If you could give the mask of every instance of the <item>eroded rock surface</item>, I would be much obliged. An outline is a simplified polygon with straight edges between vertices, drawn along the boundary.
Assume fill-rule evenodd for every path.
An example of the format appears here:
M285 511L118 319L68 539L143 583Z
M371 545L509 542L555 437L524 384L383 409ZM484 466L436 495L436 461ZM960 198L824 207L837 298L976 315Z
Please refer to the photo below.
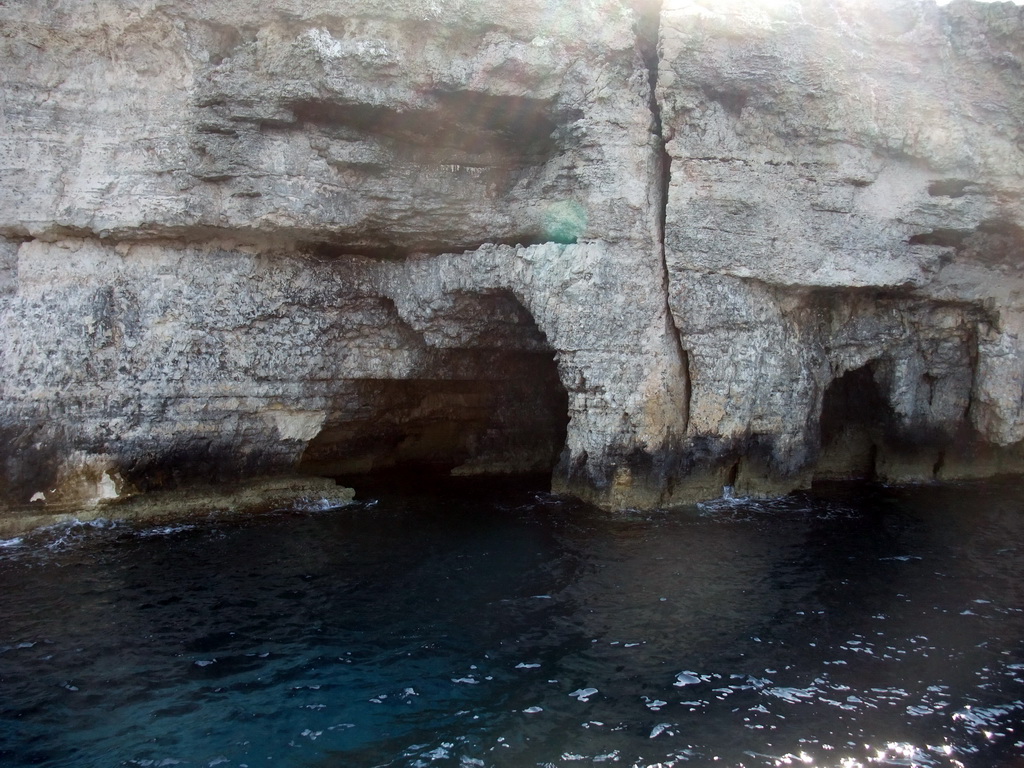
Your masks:
M1024 154L1022 68L1024 60L1024 10L1008 3L991 5L844 0L759 5L730 0L704 3L669 0L662 13L662 62L658 93L671 167L666 229L669 299L689 357L692 394L689 436L705 445L706 464L753 493L820 477L861 473L900 481L1002 471L1020 466L1022 356L1019 329L1024 248Z
M819 477L948 478L1024 468L1024 278L1024 11L1014 6L814 0L752 5L739 0L640 2L410 0L403 3L98 0L83 14L77 2L0 4L0 79L0 434L3 438L3 497L11 504L89 505L135 490L298 472L338 476L412 465L452 474L553 473L553 486L610 506L650 506L719 495L726 484L751 493L785 492Z

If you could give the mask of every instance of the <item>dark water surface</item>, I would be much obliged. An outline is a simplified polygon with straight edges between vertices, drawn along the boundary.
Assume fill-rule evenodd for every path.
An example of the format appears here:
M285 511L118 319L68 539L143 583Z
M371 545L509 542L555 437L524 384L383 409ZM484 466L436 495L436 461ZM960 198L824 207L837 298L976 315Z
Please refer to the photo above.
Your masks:
M150 529L117 524L64 526L0 546L0 766L66 766L584 766L606 762L630 766L1024 766L1024 484L1000 484L904 489L865 489L758 504L726 501L674 512L613 514L528 491L395 494L345 509L214 520Z

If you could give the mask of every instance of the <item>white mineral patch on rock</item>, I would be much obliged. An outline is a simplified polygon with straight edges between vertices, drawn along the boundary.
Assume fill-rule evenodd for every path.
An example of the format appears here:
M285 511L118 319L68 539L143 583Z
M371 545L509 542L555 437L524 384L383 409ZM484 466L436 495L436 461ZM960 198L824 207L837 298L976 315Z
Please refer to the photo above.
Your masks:
M273 423L282 439L307 442L315 437L320 431L327 416L326 411L300 411L288 409L274 409L265 414Z

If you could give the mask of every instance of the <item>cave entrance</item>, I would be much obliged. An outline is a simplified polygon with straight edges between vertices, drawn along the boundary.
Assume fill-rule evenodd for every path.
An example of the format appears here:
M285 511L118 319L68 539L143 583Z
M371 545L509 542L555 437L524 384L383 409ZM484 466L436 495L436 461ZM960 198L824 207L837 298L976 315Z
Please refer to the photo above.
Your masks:
M460 294L435 322L446 338L442 346L419 341L421 360L413 375L339 381L340 391L320 433L308 444L298 468L305 473L349 479L358 476L436 478L451 477L544 476L548 483L565 442L568 419L568 396L560 380L553 350L529 313L508 291Z
M874 362L847 372L831 382L824 393L820 421L820 455L815 471L815 480L860 479L875 479L878 451L893 423L893 413L876 380Z

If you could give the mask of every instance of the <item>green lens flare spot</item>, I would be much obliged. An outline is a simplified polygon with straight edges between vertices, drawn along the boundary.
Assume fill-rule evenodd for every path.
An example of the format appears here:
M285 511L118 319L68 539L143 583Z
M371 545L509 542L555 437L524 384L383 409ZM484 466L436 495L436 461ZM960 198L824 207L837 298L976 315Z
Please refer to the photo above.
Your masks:
M564 244L575 244L587 229L587 212L577 201L560 201L549 206L544 215L544 229L547 240Z

